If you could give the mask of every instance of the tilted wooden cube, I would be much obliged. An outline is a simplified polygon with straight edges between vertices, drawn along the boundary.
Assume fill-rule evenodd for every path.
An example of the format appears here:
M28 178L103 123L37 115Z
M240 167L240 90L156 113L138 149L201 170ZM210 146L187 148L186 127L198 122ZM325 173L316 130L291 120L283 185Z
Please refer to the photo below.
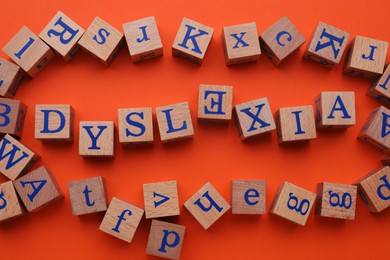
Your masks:
M277 66L285 59L291 54L295 51L305 42L305 38L301 34L290 20L286 17L283 17L266 30L260 35L260 41L261 47L264 53L269 57L273 64Z
M24 122L27 110L27 106L22 102L18 100L14 99L0 98L0 133L7 134L17 137L21 137L23 130Z
M150 16L142 19L123 24L123 28L127 44L131 57L132 62L138 62L153 58L158 57L163 55L163 47L156 22L154 16Z
M249 62L255 61L260 58L261 52L256 24L256 22L249 23L236 25L224 27L222 33L222 38L224 49L225 61L227 65L231 65Z
M107 156L114 157L114 122L110 121L81 121L79 131L79 155L84 156Z
M263 180L232 180L232 214L266 214L266 182Z
M20 67L17 65L13 63L2 58L0 58L0 96L8 98L13 98L15 95L18 89L23 78L23 73Z
M31 77L35 77L47 64L55 55L53 51L37 36L29 29L24 25L15 36L4 46L2 50Z
M207 26L184 17L177 33L174 41L172 47L172 54L175 56L181 57L199 64L202 64L204 58L213 34L214 30L213 28Z
M38 36L51 47L54 49L57 54L63 58L67 62L71 61L79 49L78 42L85 30L81 27L62 12L58 11L56 15L52 19L46 26Z
M380 78L373 83L367 91L366 95L376 100L383 105L387 107L390 107L390 92L389 87L390 89L390 84L388 84L390 79L390 68L389 64L387 64L384 72L380 77Z
M21 204L17 195L14 187L12 181L8 181L0 184L0 222L22 215L25 211Z
M320 21L309 44L304 56L304 58L329 68L332 68L339 63L346 48L348 41L349 37L349 33L348 33L330 25L326 24Z
M233 86L226 86L212 85L200 84L199 88L198 103L198 120L209 120L214 121L227 122L231 120L232 112L233 90Z
M118 109L118 120L119 142L122 144L147 143L153 143L154 139L153 124L152 109L150 106L145 108L128 108Z
M316 124L317 128L343 128L352 126L356 124L355 96L354 92L322 92L316 100Z
M388 49L388 42L383 41L365 37L361 36L356 36L350 45L347 57L344 66L344 73L349 75L369 78L373 78L379 76L383 73L386 57Z

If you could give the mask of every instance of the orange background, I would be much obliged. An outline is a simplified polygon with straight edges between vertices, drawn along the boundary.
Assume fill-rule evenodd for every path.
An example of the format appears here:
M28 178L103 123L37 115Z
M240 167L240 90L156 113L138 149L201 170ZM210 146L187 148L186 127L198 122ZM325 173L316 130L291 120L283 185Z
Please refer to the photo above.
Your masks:
M388 242L390 211L377 214L369 214L361 200L357 201L356 220L344 221L316 217L311 212L305 228L268 214L260 216L240 216L227 213L206 232L187 210L182 207L183 203L209 180L230 203L231 179L265 179L267 183L267 211L281 181L288 181L314 192L318 182L352 183L378 166L383 154L355 139L369 113L379 104L364 95L371 81L342 75L342 64L331 71L302 59L303 52L318 22L322 21L347 31L352 36L361 35L390 42L388 27L389 0L311 1L205 1L146 1L134 0L88 1L68 0L54 1L42 0L38 1L2 1L0 21L1 47L25 24L38 35L59 9L86 29L95 16L99 16L121 31L123 23L151 15L155 15L164 47L164 57L137 64L131 63L127 47L123 49L110 67L106 68L81 50L69 65L56 58L33 80L24 80L15 98L24 101L28 106L22 142L43 157L34 167L45 165L51 168L65 194L64 199L41 210L0 224L0 254L2 259L20 259L24 257L92 259L156 259L145 254L148 235L151 221L143 219L130 245L98 230L103 213L79 217L72 216L67 187L67 182L97 176L104 176L109 199L116 196L143 208L142 184L176 179L178 183L181 216L164 220L187 226L181 259L196 259L311 258L385 258ZM197 123L196 119L198 88L201 83L234 86L233 103L237 104L267 96L273 112L282 107L314 104L314 98L322 91L356 91L357 125L344 131L318 131L318 138L307 144L278 146L276 133L246 142L240 141L234 120L225 125ZM163 146L160 142L155 118L155 145L122 147L116 138L116 155L114 159L84 159L78 155L78 122L82 120L113 120L117 126L117 109L129 107L161 106L184 101L189 101L195 133L194 139ZM228 67L224 63L223 49L220 36L223 26L256 21L259 34L284 15L288 16L308 41L279 67L274 67L264 54L257 63ZM34 139L34 105L68 103L75 108L75 142L71 144L47 144ZM199 66L171 55L171 46L183 16L216 29L203 65Z

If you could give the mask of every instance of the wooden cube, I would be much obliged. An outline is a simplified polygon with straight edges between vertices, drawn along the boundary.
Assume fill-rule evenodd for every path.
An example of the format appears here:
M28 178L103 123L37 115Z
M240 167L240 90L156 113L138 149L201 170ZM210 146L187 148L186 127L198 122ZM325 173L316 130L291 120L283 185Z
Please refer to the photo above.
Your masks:
M266 214L266 182L262 180L232 180L232 214Z
M213 224L226 212L230 209L230 206L217 190L208 182L198 191L189 199L186 201L184 205L195 218L202 226L206 230Z
M15 180L17 178L21 175L27 172L34 163L39 159L39 155L38 155L28 148L7 134L0 142L0 172L5 176L11 180Z
M110 121L81 121L79 131L79 155L84 156L114 156L114 122Z
M99 177L95 177L82 180L73 181L68 183L68 187L69 193L72 209L72 214L76 216L99 212L107 210L107 202L105 186L102 177L98 176Z
M168 181L164 182L143 184L143 188L145 211L146 219L170 216L176 216L180 214L177 185L177 181Z
M85 30L63 13L59 10L57 13L42 31L38 36L51 47L55 50L55 52L63 58L67 62L71 61L79 49L78 42Z
M156 114L160 135L161 141L164 142L192 138L194 134L190 111L188 102L179 103L156 108Z
M360 132L358 136L358 139L374 147L383 152L390 152L390 129L388 129L390 126L390 110L382 106L380 106L373 111L368 118Z
M329 68L332 68L339 63L344 52L346 48L349 37L349 33L348 33L330 25L326 24L320 21L309 44L304 56L304 58Z
M291 221L303 226L305 225L315 200L316 194L299 187L289 182L285 182L280 185L270 210L270 213L274 214Z
M237 125L240 137L242 140L265 133L268 133L272 131L276 128L275 123L269 103L267 97L254 100L244 103L236 105L234 110L235 110Z
M390 93L389 89L390 85L388 83L390 79L390 68L389 64L387 64L384 72L380 77L380 78L373 83L368 90L366 94L370 97L376 100L386 107L390 107Z
M18 100L14 99L0 98L0 133L7 134L17 137L21 137L23 131L24 121L26 115L27 107L25 104Z
M199 64L202 64L204 58L208 47L213 35L214 29L187 18L183 18L182 22L176 35L172 48L172 54L175 56L181 57Z
M305 41L305 39L296 28L292 22L286 17L283 17L260 35L260 42L263 52L269 57L273 64L277 66L286 58L301 46Z
M145 108L130 108L118 109L119 141L122 144L145 143L153 143L154 139L153 126L152 109L150 106Z
M343 128L352 126L356 124L355 97L354 92L322 92L316 100L316 124L317 128Z
M157 220L152 220L152 222L147 245L146 254L156 256L168 259L179 259L181 251L184 238L185 231L185 227L180 225L170 223Z
M316 127L315 125L313 107L311 106L303 106L297 107L283 108L279 109L276 114L277 128L279 143L291 142L292 141L305 141L316 138Z
M207 85L202 84L199 86L198 109L198 120L209 120L216 121L227 122L231 120L232 110L233 90L233 86L229 86Z
M255 21L250 23L236 25L232 26L224 27L222 33L222 39L224 48L225 60L227 65L239 64L259 60L261 53L260 44L258 38L258 34L256 25Z
M24 210L18 198L14 187L12 181L9 181L4 183L0 184L0 222L19 216L23 214Z
M383 73L388 47L388 42L382 41L361 36L356 36L349 48L347 57L344 66L344 73L350 75L369 78L373 78L379 76Z
M80 39L78 43L82 49L94 56L101 62L108 67L119 52L123 44L123 33L116 29L100 18L96 17Z
M35 110L35 138L44 141L73 141L74 135L74 111L70 104L65 104L63 105L36 105Z
M353 220L355 217L357 187L353 185L338 184L326 182L324 182L317 185L317 193L316 214L323 217L328 217L333 218Z
M113 197L102 222L99 229L104 232L127 242L130 243L132 240L144 213L144 210L127 202L115 197Z
M29 212L36 211L53 202L63 197L63 194L56 180L49 169L45 166L41 166L41 167L29 173L18 179L13 182L14 186L20 197L23 203L26 207Z
M15 95L18 89L23 78L23 73L20 67L17 65L2 58L0 58L0 96L8 98L13 98Z
M390 206L390 168L387 166L374 170L366 176L357 181L358 193L370 212L378 213L382 211Z
M131 57L132 62L138 62L152 58L158 57L163 55L163 47L154 15L149 17L123 24L123 28L127 44Z
M2 50L31 77L35 77L42 69L55 55L53 51L37 36L29 29L24 25L17 34L4 46Z

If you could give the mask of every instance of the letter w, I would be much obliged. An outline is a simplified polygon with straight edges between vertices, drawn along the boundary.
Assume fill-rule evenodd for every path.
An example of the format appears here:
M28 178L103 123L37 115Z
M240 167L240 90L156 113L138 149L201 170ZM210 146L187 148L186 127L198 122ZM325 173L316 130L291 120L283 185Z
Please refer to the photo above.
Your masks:
M12 167L17 164L25 158L30 156L26 153L27 152L22 151L22 155L15 159L16 153L20 152L20 148L13 144L12 145L12 149L6 153L5 152L5 148L8 144L12 144L11 143L8 139L4 138L2 139L0 150L0 161L1 161L6 158L9 157L5 167L6 170L10 169Z

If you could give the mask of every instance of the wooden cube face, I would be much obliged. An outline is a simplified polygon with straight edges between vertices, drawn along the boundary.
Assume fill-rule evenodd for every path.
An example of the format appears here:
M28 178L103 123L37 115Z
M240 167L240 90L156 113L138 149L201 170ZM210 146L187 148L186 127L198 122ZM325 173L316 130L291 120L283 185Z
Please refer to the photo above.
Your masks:
M316 137L316 130L314 118L313 107L311 106L304 106L300 107L296 107L284 108L279 109L276 116L278 135L279 143L289 142L294 141L303 141L317 138Z
M24 25L17 34L3 47L3 51L31 77L35 77L42 69L54 56L54 52L37 36L30 30Z
M138 62L152 58L158 57L163 55L163 47L154 16L149 17L123 24L123 28L128 48L133 62Z
M185 227L180 225L170 223L156 220L152 220L152 222L147 245L146 253L150 255L156 256L168 259L179 259L181 251L184 238L185 231Z
M68 184L69 195L70 197L72 209L72 214L76 216L86 214L99 212L107 210L107 203L105 187L103 182L103 178L99 176L100 177L89 178L87 179L70 182Z
M194 134L194 132L188 102L184 102L175 104L156 108L156 114L160 135L161 141L164 142L192 138Z
M305 39L296 28L292 22L286 17L282 17L282 18L269 28L261 34L260 39L261 46L264 52L271 60L276 66L280 64L287 57L301 46L305 41Z
M195 218L202 226L206 230L213 224L226 212L230 209L230 205L226 201L214 187L208 182L198 191L189 199L186 201L184 205Z
M240 138L243 140L254 136L273 131L276 128L275 123L269 103L267 98L265 97L237 105L235 106L235 110L237 122L237 126L239 131Z
M129 203L120 199L113 197L102 222L99 229L104 232L127 242L130 243L132 240L140 222L144 212L144 210Z
M0 172L5 176L11 180L15 180L17 178L21 175L28 171L28 170L40 157L28 148L13 138L9 135L5 135L0 142Z
M383 152L388 152L390 149L390 133L388 129L390 125L390 110L382 106L376 109L371 113L362 129L359 134L358 139L374 147Z
M316 194L306 190L288 182L285 182L280 185L271 207L270 212L281 217L296 223L303 226L305 225L311 210L316 197Z
M366 176L357 181L358 193L367 207L370 212L378 213L382 211L390 206L390 168L387 166L380 168L373 171Z
M241 24L232 26L224 27L222 33L222 40L224 45L225 55L225 60L227 65L230 65L255 61L259 59L261 53L260 44L258 38L258 34L255 21L251 23Z
M232 214L266 214L266 185L265 181L261 180L232 180Z
M202 84L199 86L198 109L198 120L206 120L219 121L226 122L231 120L232 110L233 90L233 86L229 86L207 85Z
M19 66L2 58L0 58L0 96L8 98L10 98L14 97L19 87L21 80L22 82L23 75L22 71Z
M390 66L388 65L387 65L384 72L380 78L374 82L368 90L366 94L370 97L376 100L386 107L390 107L390 92L389 87L390 89L390 84L388 84L390 79Z
M49 169L43 166L18 179L13 182L15 188L24 204L29 212L35 211L40 209L45 206L63 197L62 192L57 182L52 174Z
M312 39L305 53L304 58L324 66L331 68L338 64L346 48L349 37L349 33L348 33L337 28L329 25L322 22L319 22Z
M143 189L146 219L153 218L181 215L180 214L177 185L176 181L168 181L166 182L153 183L147 184L143 184Z
M204 58L209 44L212 38L213 33L214 29L187 18L183 18L183 19L176 36L172 48L172 54L175 56L181 57L199 64L202 64Z
M24 212L18 198L14 187L12 181L10 181L0 184L0 222L3 221L16 217L23 214Z
M91 24L79 41L79 45L86 51L98 58L101 62L107 66L109 66L117 55L122 45L123 34L118 30L110 25L99 17L96 17Z
M153 143L154 140L153 127L152 108L149 107L145 108L130 108L118 109L119 141L121 144L144 143Z
M357 188L357 187L353 185L338 184L325 182L317 185L317 195L316 214L325 217L354 220L355 216Z
M84 29L82 28L67 16L63 13L60 10L42 31L39 35L39 37L57 52L64 60L68 62L74 57L77 52L79 48L78 41L84 33Z
M73 108L69 105L36 105L35 110L35 138L44 141L73 141L74 133L74 112Z
M379 76L383 73L388 47L388 42L382 41L361 36L356 36L350 47L347 59L346 59L344 67L344 73L355 76L370 78L374 77Z
M354 92L321 92L320 96L316 100L316 124L317 128L339 128L348 127L352 126L356 124L355 97Z
M0 112L1 116L0 121L0 133L10 134L17 137L21 137L23 130L24 121L26 114L27 106L19 100L3 98L0 98Z
M110 121L81 121L79 131L79 155L84 156L114 156L114 122Z

